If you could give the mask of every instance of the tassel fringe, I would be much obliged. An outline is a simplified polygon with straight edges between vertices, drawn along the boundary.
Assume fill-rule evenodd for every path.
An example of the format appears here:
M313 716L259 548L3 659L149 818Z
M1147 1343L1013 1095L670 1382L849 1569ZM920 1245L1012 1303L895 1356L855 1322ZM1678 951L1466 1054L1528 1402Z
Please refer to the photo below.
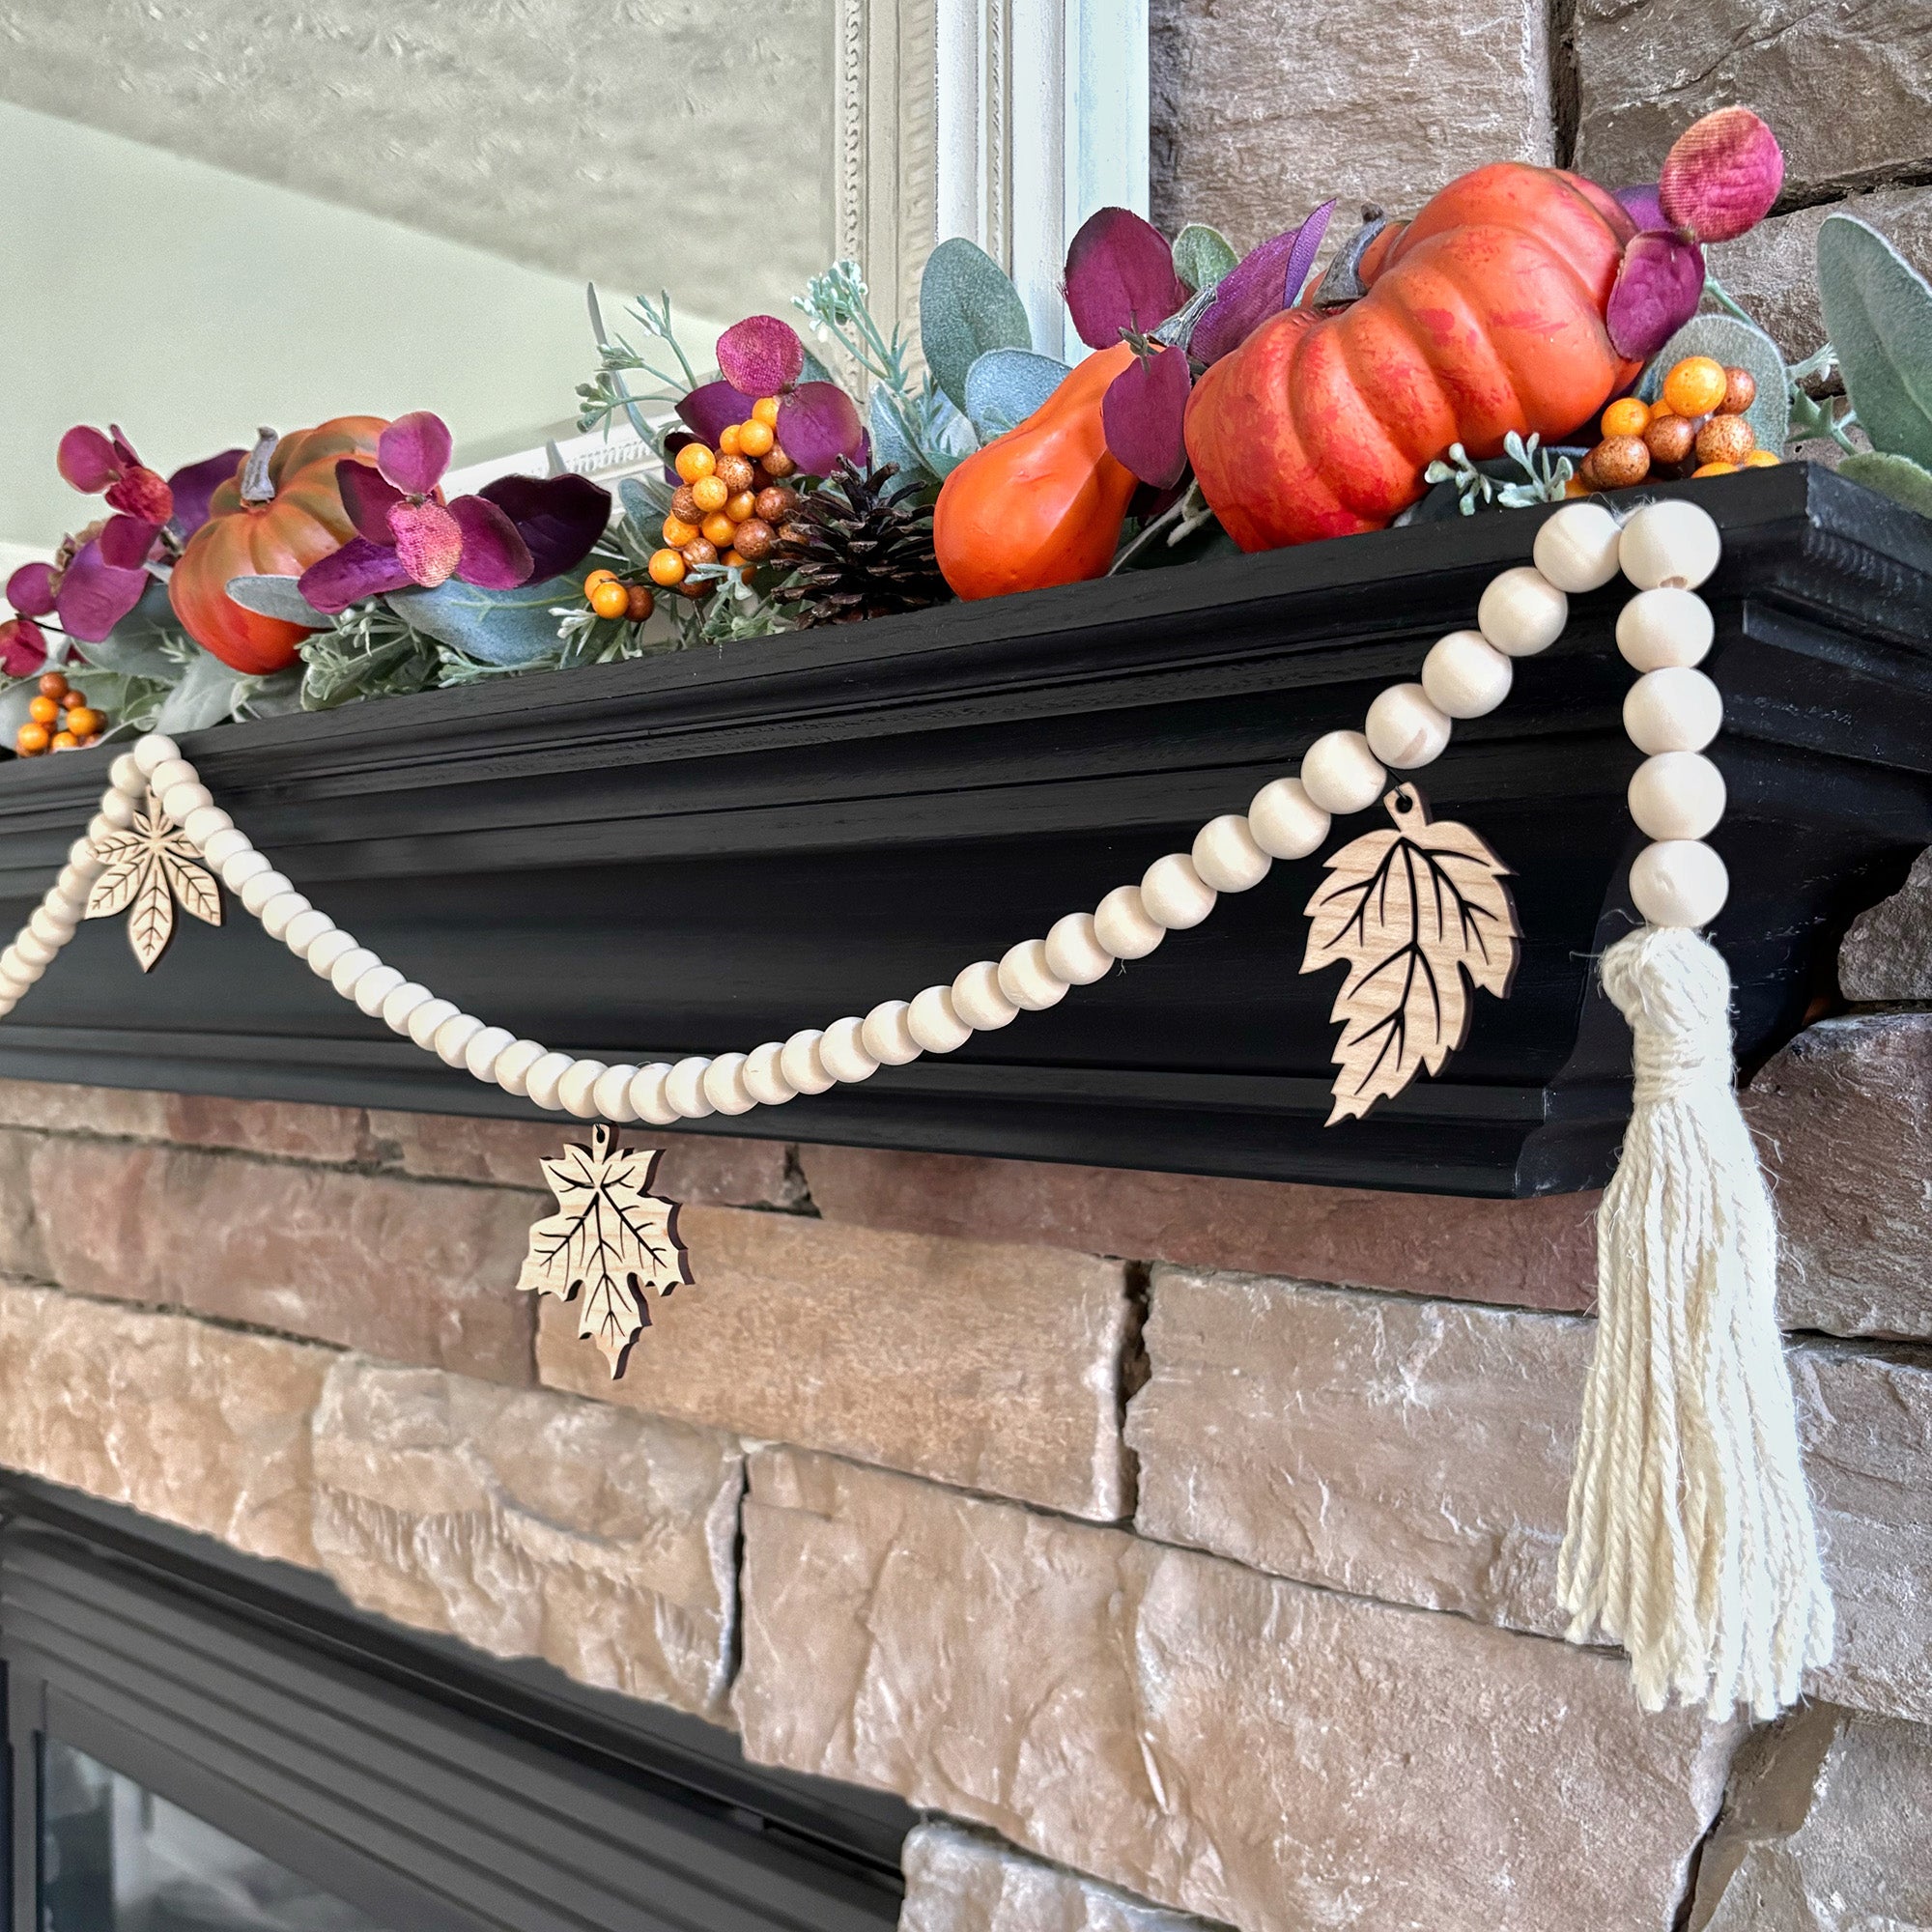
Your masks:
M1804 1670L1830 1661L1834 1622L1799 1448L1794 1403L1776 1314L1776 1233L1771 1199L1735 1094L1728 968L1713 947L1691 930L1645 926L1612 946L1602 958L1602 982L1634 1030L1634 1102L1621 1158L1599 1213L1598 1327L1558 1572L1573 1642L1603 1634L1627 1648L1642 1708L1700 1702L1719 1719L1742 1702L1763 1720L1797 1699Z

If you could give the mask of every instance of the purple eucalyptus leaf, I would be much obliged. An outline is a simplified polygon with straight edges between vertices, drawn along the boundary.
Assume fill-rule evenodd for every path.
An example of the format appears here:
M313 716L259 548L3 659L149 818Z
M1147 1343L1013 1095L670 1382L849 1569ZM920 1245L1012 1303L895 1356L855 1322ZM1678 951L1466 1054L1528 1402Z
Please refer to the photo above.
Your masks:
M122 473L123 467L111 440L98 429L83 425L71 428L62 437L57 452L57 467L61 475L72 487L86 494L99 494Z
M751 418L754 399L724 380L700 386L687 394L677 406L677 413L698 439L715 449L724 429Z
M474 495L454 498L446 513L461 531L460 555L454 571L463 581L489 589L509 589L529 580L533 569L532 554L510 517L495 502Z
M821 477L830 474L839 455L858 460L866 447L866 436L856 404L840 386L828 381L803 384L781 401L778 440L801 471Z
M55 591L52 566L44 562L31 562L21 566L11 575L6 585L6 602L22 616L38 617L49 614L55 610Z
M298 581L298 589L304 600L317 611L332 615L364 599L410 586L412 581L393 545L377 545L357 535L333 554L310 566Z
M1631 185L1615 190L1614 197L1630 216L1639 231L1665 230L1671 225L1662 211L1656 183Z
M1746 233L1768 213L1776 201L1783 181L1784 163L1779 146L1768 126L1747 108L1733 105L1704 116L1676 140L1665 158L1659 183L1659 201L1666 221L1704 242L1725 242Z
M1233 352L1262 324L1296 301L1311 270L1336 204L1332 199L1314 210L1302 224L1254 248L1217 286L1212 303L1197 321L1187 347L1195 359L1208 364Z
M449 465L453 446L450 431L440 418L431 412L415 411L398 417L382 432L378 445L378 466L383 475L398 490L412 497L427 497L437 486Z
M123 513L109 519L101 529L98 540L102 560L112 567L138 570L146 561L160 527L157 524Z
M724 379L737 390L755 399L779 394L795 384L804 369L805 352L801 338L787 323L768 315L754 315L735 324L719 338L716 360Z
M1182 434L1191 379L1188 353L1169 346L1150 358L1137 356L1114 380L1102 398L1102 420L1109 452L1144 482L1165 490L1179 480L1187 463Z
M61 626L71 637L86 642L101 641L135 606L150 581L144 569L112 566L103 559L98 539L82 546L66 569L55 600Z
M494 480L477 494L498 507L510 519L527 548L531 560L531 581L544 582L573 568L587 555L609 524L611 502L610 494L582 475L567 473L543 479L514 474Z
M343 505L359 535L380 546L391 545L394 540L389 521L389 511L405 500L404 494L376 469L353 458L344 457L335 464L335 480Z
M1106 348L1120 342L1123 329L1149 333L1184 304L1189 295L1174 269L1172 243L1142 216L1122 208L1103 208L1088 218L1072 240L1065 261L1065 295L1078 334L1091 348Z
M9 677L21 678L37 674L44 666L47 655L45 639L39 626L29 618L19 617L0 623L0 671Z
M1626 359L1644 360L1656 354L1697 310L1702 293L1705 270L1701 248L1669 231L1645 231L1628 242L1606 309L1605 323L1612 345Z
M248 451L233 448L175 470L167 480L173 498L172 528L183 543L208 520L213 492L235 477Z

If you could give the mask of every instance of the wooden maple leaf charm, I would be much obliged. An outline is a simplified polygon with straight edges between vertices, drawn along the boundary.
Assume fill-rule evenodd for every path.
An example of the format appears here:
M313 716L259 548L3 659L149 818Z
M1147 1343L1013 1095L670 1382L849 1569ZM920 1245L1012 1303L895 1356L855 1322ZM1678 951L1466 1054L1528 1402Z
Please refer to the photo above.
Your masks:
M219 886L200 853L162 810L151 789L129 829L113 831L94 838L94 849L105 866L90 892L85 916L89 920L128 912L128 938L142 972L150 972L167 947L175 929L174 905L176 901L196 918L217 927L222 922Z
M580 1337L593 1340L610 1362L612 1380L622 1374L625 1354L640 1328L651 1324L643 1292L650 1287L663 1295L691 1281L684 1249L675 1232L676 1204L648 1191L660 1151L618 1149L614 1127L600 1121L593 1129L591 1149L567 1144L560 1157L540 1162L560 1211L532 1225L529 1247L516 1286L568 1301L583 1289Z
M1434 1076L1466 1037L1469 1019L1467 980L1500 998L1507 996L1520 954L1520 932L1504 879L1509 871L1472 830L1453 821L1431 823L1427 804L1413 786L1401 785L1383 798L1395 829L1370 833L1343 847L1324 862L1331 875L1304 908L1312 923L1302 973L1342 961L1350 969L1329 1016L1345 1024L1331 1058L1340 1069L1333 1084L1334 1107L1326 1124L1365 1114L1377 1100L1399 1093L1424 1065Z

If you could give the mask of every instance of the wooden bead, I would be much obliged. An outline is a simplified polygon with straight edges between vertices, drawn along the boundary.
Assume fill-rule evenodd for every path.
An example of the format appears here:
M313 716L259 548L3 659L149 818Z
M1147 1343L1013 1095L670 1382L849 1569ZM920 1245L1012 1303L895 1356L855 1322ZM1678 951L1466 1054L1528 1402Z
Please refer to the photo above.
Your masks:
M794 1034L785 1041L781 1058L781 1068L796 1094L816 1094L826 1092L836 1083L834 1076L824 1067L817 1051L823 1033L816 1029L805 1029Z
M55 890L65 898L80 901L83 907L90 893L95 874L85 874L77 867L71 864L63 867L55 881Z
M384 1025L394 1032L405 1033L410 1015L433 997L427 988L416 982L404 980L384 998L380 1015Z
M1722 698L1713 680L1697 669L1672 667L1646 673L1633 685L1623 703L1623 723L1631 742L1647 754L1670 752L1701 752L1717 735L1722 724Z
M1620 654L1640 673L1672 667L1690 668L1700 664L1711 648L1715 630L1713 615L1703 599L1691 591L1674 586L1643 590L1627 602L1618 616L1615 636Z
M270 867L245 880L238 895L245 910L253 916L259 916L271 898L292 891L291 883L285 876Z
M1451 720L1465 720L1487 715L1498 707L1508 696L1513 683L1513 660L1495 649L1479 632L1466 630L1447 634L1433 645L1424 662L1421 678L1424 693L1435 708Z
M1657 840L1701 839L1721 821L1726 802L1726 789L1722 775L1711 760L1695 752L1666 752L1646 759L1630 781L1628 799L1633 821L1650 838Z
M102 793L99 814L116 828L126 830L131 827L138 809L136 802L112 786ZM215 810L211 806L206 810Z
M978 961L962 970L955 978L952 987L953 1009L958 1018L976 1031L985 1032L1003 1028L1016 1018L1019 1009L1001 989L997 965L991 961Z
M1619 570L1620 529L1615 520L1602 504L1579 502L1565 505L1545 521L1537 532L1533 547L1534 564L1548 582L1566 594L1581 594L1609 582Z
M484 1028L484 1022L474 1015L460 1010L438 1027L432 1042L432 1050L447 1065L454 1068L463 1068L469 1044Z
M213 797L206 786L197 781L191 781L175 784L161 796L161 807L166 815L178 825L185 826L186 820L195 810L213 806Z
M250 879L272 871L272 865L266 855L251 847L235 853L218 869L222 882L237 894Z
M608 1068L605 1063L587 1059L577 1059L560 1078L557 1090L557 1100L562 1109L576 1118L593 1120L600 1115L594 1097L595 1087Z
M848 1016L835 1021L824 1031L818 1045L819 1064L840 1084L855 1084L867 1078L878 1069L879 1062L865 1045L863 1037L864 1018Z
M1072 985L1094 984L1111 971L1117 960L1097 940L1094 916L1081 911L1064 916L1049 930L1044 945L1047 969Z
M0 952L0 979L24 989L37 982L45 971L44 966L29 962L20 955L15 948L10 946Z
M1502 572L1486 586L1478 605L1478 629L1496 649L1513 658L1537 654L1555 641L1567 624L1568 603L1567 595L1533 567L1520 566Z
M233 828L232 817L221 808L211 805L202 808L189 815L183 825L184 832L198 848L204 848L208 840L218 832Z
M180 758L179 748L172 739L162 734L151 733L139 739L133 747L131 754L137 768L145 780L151 778L156 770L169 762Z
M1348 814L1364 810L1380 796L1387 776L1362 732L1336 730L1318 738L1302 756L1299 779L1311 803L1332 816Z
M86 837L91 846L97 849L118 830L103 814L96 813L89 821L86 832Z
M1157 859L1145 872L1140 887L1143 908L1155 923L1170 930L1191 928L1206 920L1216 904L1217 895L1201 878L1188 855L1176 853Z
M43 943L57 950L67 944L76 929L78 922L73 918L43 903L32 913L28 923L28 930Z
M1151 952L1165 937L1166 929L1151 917L1144 906L1138 886L1122 886L1106 895L1094 913L1095 940L1115 959L1138 959Z
M748 1057L744 1075L746 1089L759 1104L769 1106L781 1105L795 1096L796 1090L783 1073L781 1063L782 1042L766 1042L753 1049Z
M606 1067L597 1079L593 1091L593 1115L619 1125L637 1119L629 1097L631 1084L639 1069L633 1065L620 1064ZM499 1059L499 1071L503 1062Z
M272 939L286 939L288 929L296 918L314 909L305 895L292 890L272 896L261 907L259 916L264 931Z
M629 1100L638 1119L655 1125L670 1125L678 1117L667 1099L666 1089L670 1069L668 1063L653 1063L639 1069L631 1084Z
M175 787L199 782L198 773L191 764L178 756L160 762L148 772L148 787L155 797L161 802L164 810L166 797Z
M1430 698L1421 683L1403 683L1384 689L1370 705L1365 722L1365 734L1372 752L1383 764L1398 769L1413 769L1433 762L1447 748L1452 730L1451 720Z
M45 942L23 927L14 942L14 949L20 957L30 963L43 968L51 964L58 954L59 947Z
M909 1003L894 1000L880 1003L866 1015L863 1032L863 1041L867 1051L881 1064L892 1065L908 1064L920 1056L922 1048L911 1033L909 1022Z
M1695 928L1709 924L1722 909L1728 895L1728 873L1720 857L1710 846L1697 840L1674 839L1649 844L1632 865L1631 894L1637 910L1652 925Z
M481 1081L492 1081L497 1063L504 1050L514 1043L516 1037L504 1028L485 1026L469 1037L464 1051L463 1065L471 1075Z
M416 1007L408 1017L406 1027L409 1037L415 1045L426 1050L432 1050L435 1034L446 1020L458 1014L460 1009L449 1000L433 997Z
M1258 844L1245 815L1229 812L1208 822L1197 834L1190 854L1195 870L1206 886L1217 893L1248 891L1260 883L1271 867L1272 857Z
M952 1052L970 1037L973 1030L956 1012L951 986L931 986L920 992L910 1004L907 1016L908 1031L923 1051L937 1053Z
M202 848L203 855L211 866L218 870L237 854L252 849L252 844L244 833L232 826L214 833Z
M144 798L147 788L147 776L131 753L123 753L114 759L110 767L109 777L111 787L137 803Z
M1065 998L1069 983L1053 972L1047 962L1045 941L1035 939L1018 943L1004 954L998 966L998 978L1001 990L1018 1009L1032 1011L1047 1009Z
M332 924L327 930L318 933L300 955L318 977L328 977L337 961L349 952L358 950L358 943L353 935Z
M745 1085L744 1072L748 1057L741 1053L731 1052L717 1057L710 1062L703 1077L703 1092L717 1112L728 1116L735 1116L750 1112L757 1103Z
M334 929L334 923L330 917L318 909L312 907L294 916L288 923L282 936L290 951L298 956L305 957L309 946L323 934Z
M327 973L331 985L340 997L353 998L362 977L383 965L380 957L370 949L353 945L334 960Z
M543 1111L559 1111L558 1094L560 1083L574 1063L573 1056L554 1050L546 1053L531 1065L525 1076L525 1096Z
M389 994L404 983L404 975L393 966L381 965L361 975L355 988L354 1003L367 1017L379 1016Z
M703 1090L703 1078L712 1062L705 1056L690 1056L675 1063L667 1078L665 1090L666 1102L683 1119L700 1119L708 1117L717 1110Z
M1247 811L1248 827L1259 847L1272 858L1293 860L1310 855L1325 841L1332 824L1331 814L1313 801L1299 778L1288 777L1273 781L1257 793Z
M503 1049L497 1059L492 1077L500 1090L515 1096L526 1096L528 1074L550 1050L540 1043L526 1038L519 1038Z
M1715 522L1701 506L1684 500L1668 499L1647 504L1634 513L1623 528L1619 554L1625 576L1642 590L1666 586L1694 589L1711 576L1721 555L1721 539Z
M90 883L97 878L104 867L104 863L94 850L89 840L84 837L75 840L69 849L68 862L72 867L84 873Z

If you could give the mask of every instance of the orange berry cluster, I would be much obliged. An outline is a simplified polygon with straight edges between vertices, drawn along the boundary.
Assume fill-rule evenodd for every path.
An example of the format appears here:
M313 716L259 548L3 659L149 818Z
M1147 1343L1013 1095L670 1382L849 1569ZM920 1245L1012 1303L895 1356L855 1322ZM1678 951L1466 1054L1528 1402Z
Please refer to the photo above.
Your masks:
M648 585L641 583L627 583L610 569L597 569L584 579L583 592L593 611L598 617L640 623L649 618L654 609L654 597Z
M779 400L774 396L754 402L751 419L723 429L716 449L695 441L680 447L673 462L680 481L662 527L663 547L652 554L647 568L653 582L696 600L707 595L715 580L690 577L695 567L718 562L749 570L766 559L777 542L780 526L797 503L797 493L782 482L796 467L776 440Z
M1746 467L1774 467L1779 460L1776 453L1757 449L1747 412L1756 399L1756 383L1747 368L1723 366L1712 357L1699 355L1681 359L1666 373L1659 400L1651 405L1630 396L1609 404L1601 420L1603 439L1584 460L1577 474L1585 491L1629 488L1655 474L1676 477L1725 474Z
M97 743L107 723L102 713L89 706L84 694L71 688L64 673L49 672L40 676L37 695L29 703L29 722L19 727L14 748L20 756L32 756L89 746Z

